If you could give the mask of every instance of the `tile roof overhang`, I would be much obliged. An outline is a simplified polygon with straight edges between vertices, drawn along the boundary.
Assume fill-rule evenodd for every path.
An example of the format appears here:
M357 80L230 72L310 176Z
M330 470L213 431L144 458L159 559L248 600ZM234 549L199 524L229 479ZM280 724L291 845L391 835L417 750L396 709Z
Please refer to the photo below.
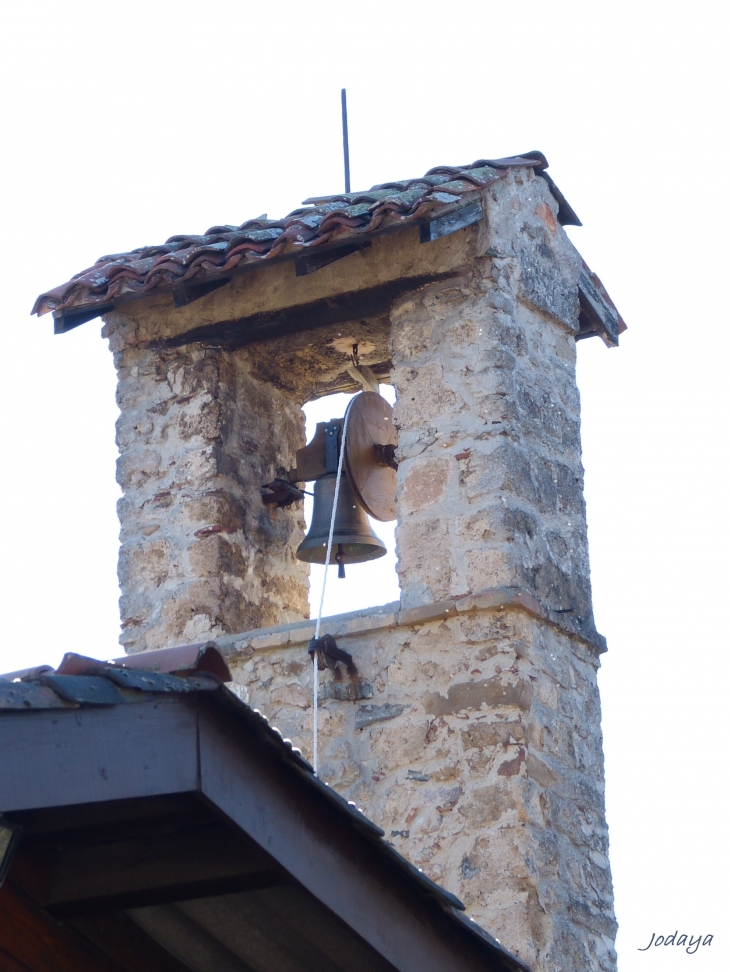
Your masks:
M463 914L463 904L414 867L383 839L383 831L315 775L309 763L260 713L244 704L209 671L218 664L209 645L146 654L151 671L134 667L133 655L115 665L69 654L56 672L44 666L12 680L0 675L0 746L7 755L0 785L0 816L27 831L0 895L0 912L16 910L46 924L71 957L55 972L91 968L78 958L91 943L116 959L115 944L89 917L97 913L119 923L133 919L175 955L176 936L164 939L171 922L210 917L194 946L213 955L226 937L226 924L251 922L264 954L288 933L290 946L302 948L301 970L308 970L318 947L327 955L316 967L381 972L418 972L496 970L526 972L526 966ZM310 916L294 931L277 906ZM216 847L195 857L194 844L200 834ZM141 848L158 863L151 869L145 856L130 870L128 862ZM281 887L279 898L255 897L261 889ZM25 938L7 933L11 947L23 950ZM168 674L183 659L184 676Z
M475 202L480 191L515 167L529 167L547 181L558 204L558 221L563 225L581 225L580 221L546 171L548 163L543 153L535 151L519 156L494 160L479 160L467 166L439 166L429 170L424 177L373 186L369 191L311 198L282 220L270 220L264 216L235 225L213 226L203 236L178 235L157 246L140 247L130 252L102 256L93 266L75 275L71 280L38 296L31 313L42 315L52 311L57 318L73 312L73 324L57 328L60 332L106 312L123 301L190 286L214 288L216 281L263 263L326 252L329 248L361 244L378 235L403 228L432 222Z

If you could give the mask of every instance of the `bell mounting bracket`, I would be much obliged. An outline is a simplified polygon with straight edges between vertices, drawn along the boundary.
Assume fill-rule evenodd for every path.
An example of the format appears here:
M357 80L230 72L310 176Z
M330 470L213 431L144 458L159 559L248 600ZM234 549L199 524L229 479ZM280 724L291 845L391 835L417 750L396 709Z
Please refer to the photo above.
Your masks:
M325 466L328 473L337 472L339 461L339 451L340 435L342 426L341 422L332 422L326 425L324 430L325 436Z
M356 674L357 670L351 655L338 647L334 637L330 634L326 634L318 638L312 638L308 645L308 653L316 658L317 666L320 671L326 669L335 670L338 662L343 662L350 674Z

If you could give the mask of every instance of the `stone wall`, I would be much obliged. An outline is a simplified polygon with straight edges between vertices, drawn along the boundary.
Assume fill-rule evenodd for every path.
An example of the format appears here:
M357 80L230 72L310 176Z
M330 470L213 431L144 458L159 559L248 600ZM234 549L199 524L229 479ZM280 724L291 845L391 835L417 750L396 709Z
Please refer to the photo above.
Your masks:
M580 258L555 218L556 205L542 178L527 178L518 171L487 197L489 257L478 259L461 278L432 284L398 301L391 314L392 381L398 394L394 418L400 431L397 541L402 600L407 607L492 586L515 585L532 592L549 611L570 617L576 631L593 631L579 426L579 399L575 378L575 333L577 329Z
M256 626L280 623L307 616L308 567L293 556L303 534L302 508L271 510L260 503L260 486L295 466L295 450L304 445L304 419L300 406L325 391L360 388L345 371L353 344L359 345L361 360L384 377L389 373L389 296L395 282L399 288L463 271L482 244L483 229L474 226L422 247L417 226L373 241L370 247L309 275L297 277L293 261L254 268L216 291L179 308L169 292L125 304L106 316L105 333L116 361L120 414L118 425L121 541L120 562L122 643L128 652L193 641ZM344 291L349 297L353 318L247 343L246 329L257 315L288 312L297 307L317 308ZM214 328L223 320L231 329L224 342ZM367 300L373 316L363 320L362 301Z
M516 169L484 191L486 220L424 245L416 229L374 240L372 247L299 279L290 263L259 268L184 308L173 308L170 294L129 304L108 317L107 330L119 373L119 448L123 641L128 651L216 637L230 654L238 691L311 755L311 665L306 654L307 568L293 557L304 528L300 509L269 510L260 503L259 486L294 465L295 450L304 443L301 405L323 388L339 387L353 339L369 349L365 363L389 373L397 393L395 416L400 435L397 497L400 604L324 625L356 659L358 677L326 674L321 687L321 775L381 825L399 850L466 902L470 915L540 972L613 971L615 963L596 670L603 643L593 622L583 493L575 364L580 258L557 221L557 205L543 179ZM262 314L290 313L300 301L315 315L295 332L246 345L245 329ZM315 311L345 291L343 317L319 328Z
M106 328L118 372L118 480L124 493L119 506L121 548L119 562L122 630L121 641L128 652L206 640L216 635L308 617L308 569L293 556L305 528L301 510L271 511L261 504L260 486L294 464L295 450L304 444L304 417L298 405L252 376L246 351L226 352L215 348L192 347L162 350L151 347L145 323L127 314L119 319L110 314Z
M354 658L359 676L323 672L320 688L320 777L364 809L399 851L464 902L471 917L539 972L615 969L615 931L604 807L600 711L596 677L601 642L589 643L551 622L534 599L513 589L502 589L402 612L398 604L328 620L325 627ZM312 669L305 647L314 630L312 622L222 639L240 696L262 712L311 759L312 721Z

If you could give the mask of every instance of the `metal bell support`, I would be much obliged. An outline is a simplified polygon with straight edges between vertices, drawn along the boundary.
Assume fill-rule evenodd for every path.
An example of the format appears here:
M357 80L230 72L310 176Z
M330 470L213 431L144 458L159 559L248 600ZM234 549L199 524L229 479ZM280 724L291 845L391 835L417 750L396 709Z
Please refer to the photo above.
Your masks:
M337 563L340 569L339 576L344 577L344 564L354 564L376 559L385 555L386 547L373 531L364 509L358 502L344 469L341 477L330 559L330 563ZM305 562L323 564L325 560L334 500L336 477L334 473L315 480L312 522L308 533L296 552L297 558Z

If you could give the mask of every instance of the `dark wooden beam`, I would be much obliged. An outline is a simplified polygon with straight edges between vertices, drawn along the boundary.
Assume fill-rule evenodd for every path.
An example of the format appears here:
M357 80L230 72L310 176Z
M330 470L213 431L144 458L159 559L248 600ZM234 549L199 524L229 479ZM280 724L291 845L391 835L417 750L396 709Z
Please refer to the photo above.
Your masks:
M214 899L209 901L161 905L150 908L136 909L130 912L130 917L167 950L183 961L187 961L199 972L264 972L261 968L253 969L233 950L222 940L220 926L204 927L186 912L197 904L211 905L217 916L217 903ZM272 968L270 964L264 966L264 970ZM274 970L281 967L274 965Z
M0 891L0 949L10 955L21 968L25 967L32 972L120 972L120 966L62 923L56 921L26 895L6 883Z
M192 899L287 884L287 874L252 841L221 823L215 822L203 826L165 832L153 827L144 836L116 839L113 833L93 843L54 848L53 856L55 864L49 890L44 904L49 912L60 917Z
M372 243L368 241L361 243L353 243L320 253L316 250L309 254L295 259L295 272L297 277L310 274L347 256L370 247Z
M64 806L54 806L13 813L11 819L23 826L25 848L29 839L49 834L52 841L63 832L63 839L68 841L74 833L108 830L112 827L122 827L129 833L136 824L146 829L172 826L178 828L210 822L210 810L202 806L196 792L180 794L175 794Z
M0 969L4 972L33 972L26 965L20 962L3 949L0 947Z
M340 918L324 908L311 896L294 887L268 890L257 895L270 911L276 925L287 929L288 934L317 949L326 961L348 972L395 972L392 967L379 956L364 942L354 935ZM324 960L314 966L319 969L325 965Z
M617 311L601 291L600 285L595 282L591 273L585 269L580 273L579 288L579 301L580 305L579 322L579 333L575 336L577 340L596 335L600 336L609 347L617 347L619 343L619 335L624 328L623 323Z
M68 862L80 855L79 849L87 846L106 847L117 845L129 846L151 835L168 837L172 834L190 833L220 822L200 800L197 794L179 794L174 796L156 797L43 809L12 815L23 826L23 840L10 870L10 881L40 904L47 902L52 888L68 876L65 872L59 875L59 863ZM106 873L103 866L99 874Z
M431 274L393 281L378 286L298 305L273 312L263 312L234 320L223 321L195 328L176 336L154 344L155 347L177 347L192 343L211 343L231 348L243 346L297 332L307 331L334 324L386 316L397 299L406 293L417 290L427 284L460 275L461 270L453 270L439 274Z
M54 335L66 333L71 330L112 310L114 306L113 302L112 303L99 304L76 311L72 309L58 314L54 314Z
M73 918L66 921L69 926L106 956L117 963L124 972L190 972L190 967L181 963L142 929L123 912L119 911L110 913Z
M173 289L173 300L175 308L185 306L228 284L231 279L230 275L225 277L199 283L192 282L183 284Z

